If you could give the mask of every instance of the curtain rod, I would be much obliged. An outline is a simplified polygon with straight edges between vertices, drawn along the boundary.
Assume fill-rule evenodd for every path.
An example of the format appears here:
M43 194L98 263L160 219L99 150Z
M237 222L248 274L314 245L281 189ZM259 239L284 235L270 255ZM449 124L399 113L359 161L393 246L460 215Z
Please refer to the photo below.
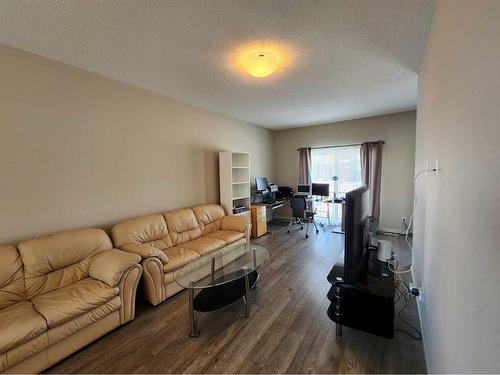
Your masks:
M332 148L345 147L356 146L360 146L363 144L361 143L354 143L354 144L336 145L331 146L327 146L309 147L312 149L317 149ZM366 143L374 144L379 143L385 144L385 141L371 141ZM300 150L300 147L299 149L296 150Z

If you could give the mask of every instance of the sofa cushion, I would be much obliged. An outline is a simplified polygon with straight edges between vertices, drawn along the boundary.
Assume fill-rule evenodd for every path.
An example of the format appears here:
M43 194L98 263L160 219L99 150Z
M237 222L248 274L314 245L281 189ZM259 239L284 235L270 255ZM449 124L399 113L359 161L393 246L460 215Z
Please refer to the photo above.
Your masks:
M240 239L244 238L245 234L242 232L233 231L229 230L218 230L218 231L208 234L203 237L206 237L213 238L222 240L228 244L232 244Z
M0 353L13 348L38 336L47 330L47 325L44 317L35 310L32 303L28 301L24 301L0 310Z
M105 303L119 294L119 287L112 288L108 286L103 282L90 278L86 279L56 290L36 296L32 301L37 311L41 313L46 320L49 328L52 328L91 310L96 307Z
M24 275L23 265L17 249L13 246L0 246L0 309L2 309L15 304L26 300L26 293Z
M199 257L199 253L193 250L187 249L188 248L172 247L174 248L167 249L166 253L169 259L168 263L163 265L163 271L167 273L167 272L171 272L175 271L190 262L190 261Z
M88 277L89 266L94 256L106 249L112 248L111 240L104 231L97 229L85 229L79 230L62 232L20 243L18 247L24 267L28 300L37 295L46 293L72 284Z
M197 206L192 209L197 220L199 224L203 235L215 232L220 230L222 218L225 216L225 211L221 206L214 204L203 205Z
M8 373L21 372L16 369L13 372L12 367L21 362L35 355L40 352L49 347L48 338L47 332L42 332L41 334L23 343L19 344L15 346L9 350L0 354L0 372L3 373L4 371ZM27 369L23 371L24 373Z
M173 242L174 246L177 246L184 243L201 237L201 230L192 209L190 208L185 208L164 213L164 217L165 217L169 234Z
M121 301L119 296L116 296L108 301L80 315L79 315L68 321L48 330L48 336L49 344L52 345L81 330L103 318L117 310L121 307Z
M208 238L210 237L203 236L203 237L187 242L183 243L181 247L195 251L200 254L204 254L204 253L220 249L226 246L226 242L222 240L214 238Z
M152 215L147 215L125 221L114 226L111 231L111 234L115 247L120 248L128 244L147 244L158 249L163 250L173 246L172 241L169 235L165 218L160 214L154 214Z

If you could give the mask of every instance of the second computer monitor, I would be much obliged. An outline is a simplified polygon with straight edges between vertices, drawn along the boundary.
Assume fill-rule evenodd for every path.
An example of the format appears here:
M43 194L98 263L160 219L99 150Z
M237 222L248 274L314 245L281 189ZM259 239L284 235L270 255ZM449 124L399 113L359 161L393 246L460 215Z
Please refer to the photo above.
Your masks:
M308 184L301 184L297 185L297 193L304 194L310 194L311 192L311 186Z
M330 191L329 183L312 183L312 195L317 196L328 197L330 194L329 189Z

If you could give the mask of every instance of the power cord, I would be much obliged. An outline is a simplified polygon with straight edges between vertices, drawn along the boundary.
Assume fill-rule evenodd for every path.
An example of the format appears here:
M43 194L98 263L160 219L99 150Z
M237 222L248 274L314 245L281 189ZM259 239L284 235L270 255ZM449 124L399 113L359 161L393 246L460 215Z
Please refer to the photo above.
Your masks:
M404 223L406 227L405 237L405 241L410 249L411 255L411 263L409 268L405 270L401 271L397 270L397 261L389 260L388 264L388 268L395 274L401 274L410 272L413 270L414 260L414 253L412 245L408 239L410 230L412 226L414 217L414 213L416 208L416 192L414 195L412 213L408 222L408 224ZM431 169L425 169L420 171L415 175L414 180L414 186L418 178L418 177L425 173L433 172L437 172L439 170L435 168Z
M403 232L403 233L407 232L405 231L408 230L408 223L407 225L405 217L402 221L403 225L405 228Z
M398 317L405 325L412 329L412 332L402 328L395 329L395 331L403 332L411 337L416 340L422 340L422 335L420 330L403 318L402 314L408 306L411 301L415 296L410 291L408 284L401 279L399 275L396 275L395 283L396 287L395 291L398 298L394 302L395 306L403 297L404 305L398 312ZM401 284L405 285L405 289L401 290Z

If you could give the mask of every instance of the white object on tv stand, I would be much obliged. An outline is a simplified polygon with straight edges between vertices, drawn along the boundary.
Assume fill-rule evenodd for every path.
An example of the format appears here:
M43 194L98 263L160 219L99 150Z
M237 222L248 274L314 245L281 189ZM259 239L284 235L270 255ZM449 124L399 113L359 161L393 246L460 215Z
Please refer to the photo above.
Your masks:
M235 152L227 151L225 152L219 152L219 168L220 190L220 203L224 208L228 215L233 215L233 207L238 206L243 206L248 210L235 215L250 215L250 154L243 152Z

